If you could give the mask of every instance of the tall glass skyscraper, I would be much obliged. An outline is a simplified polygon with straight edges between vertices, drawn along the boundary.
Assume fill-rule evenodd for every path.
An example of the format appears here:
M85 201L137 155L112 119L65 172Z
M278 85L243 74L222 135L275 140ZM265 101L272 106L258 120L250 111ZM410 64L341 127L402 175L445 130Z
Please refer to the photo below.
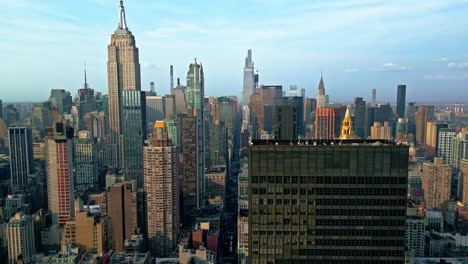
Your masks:
M195 61L196 62L190 64L188 73L187 74L187 108L189 115L196 118L197 152L196 158L197 162L197 176L196 174L197 182L197 209L201 206L203 202L205 189L205 179L204 175L205 169L205 130L204 107L204 81L203 66Z

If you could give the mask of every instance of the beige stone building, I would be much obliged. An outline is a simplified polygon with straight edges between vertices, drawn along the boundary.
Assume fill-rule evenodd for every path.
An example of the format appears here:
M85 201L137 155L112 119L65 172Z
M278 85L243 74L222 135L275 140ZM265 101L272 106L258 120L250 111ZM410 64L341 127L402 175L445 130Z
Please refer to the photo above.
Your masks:
M391 127L389 123L390 122L384 122L383 127L381 123L382 122L374 122L374 124L371 128L371 139L391 139Z
M76 209L75 216L75 220L67 221L64 227L63 236L61 243L62 247L68 243L77 245L81 249L90 253L94 253L101 255L106 252L107 246L111 239L111 234L109 231L110 228L107 216L103 215L99 213L93 214L81 207Z
M423 163L422 172L422 185L424 193L424 198L427 209L438 208L446 201L450 198L451 188L451 181L452 171L451 166L445 163L442 158L435 157L433 162L427 162Z
M177 235L179 228L179 169L178 162L179 158L177 148L169 140L165 124L163 121L156 121L154 128L151 144L144 147L143 157L144 171L144 180L145 202L147 206L147 233L152 256L161 257L168 257L175 249L177 242Z
M121 113L121 92L127 90L136 90L140 92L141 88L139 54L138 48L136 46L135 38L127 26L125 18L125 13L123 4L121 1L119 23L118 27L111 37L111 41L108 47L108 60L107 67L108 85L109 107L109 119L110 137L109 152L111 163L114 167L120 167L121 163L120 136L122 132Z

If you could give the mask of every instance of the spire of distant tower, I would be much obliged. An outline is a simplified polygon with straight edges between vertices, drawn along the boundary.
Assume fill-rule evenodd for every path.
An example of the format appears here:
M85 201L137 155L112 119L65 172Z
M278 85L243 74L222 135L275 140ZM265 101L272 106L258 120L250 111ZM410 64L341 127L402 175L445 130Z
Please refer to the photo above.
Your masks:
M88 89L87 77L86 66L86 62L84 62L84 89Z
M323 79L323 72L321 69L321 76L318 88L318 94L321 95L325 95L325 89Z
M125 15L125 11L123 3L123 0L120 0L120 5L119 22L119 29L126 30L128 30L126 23Z

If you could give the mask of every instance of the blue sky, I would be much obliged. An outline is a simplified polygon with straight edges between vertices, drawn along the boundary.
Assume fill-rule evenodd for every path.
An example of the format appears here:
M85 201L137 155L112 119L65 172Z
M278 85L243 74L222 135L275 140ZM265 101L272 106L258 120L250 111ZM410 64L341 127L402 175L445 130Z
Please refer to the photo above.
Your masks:
M377 88L378 102L396 101L396 86L401 83L407 84L407 100L420 102L435 101L468 101L468 0L428 0L424 1L356 0L326 1L298 0L261 0L185 1L125 0L127 24L135 36L139 48L142 76L142 89L149 89L149 81L155 81L158 93L167 93L169 84L169 65L174 64L175 72L184 84L188 65L195 58L203 63L205 72L205 94L218 96L228 94L241 95L243 64L247 49L253 49L253 57L262 84L281 84L287 87L292 83L307 89L307 95L315 96L321 69L323 69L326 89L332 101L350 102L357 95L369 100L371 88ZM46 100L53 88L65 88L74 94L83 84L83 61L87 60L88 80L92 88L107 93L106 69L107 51L111 33L116 29L118 21L118 0L86 0L74 1L52 0L0 0L0 73L0 99L7 101L33 101Z

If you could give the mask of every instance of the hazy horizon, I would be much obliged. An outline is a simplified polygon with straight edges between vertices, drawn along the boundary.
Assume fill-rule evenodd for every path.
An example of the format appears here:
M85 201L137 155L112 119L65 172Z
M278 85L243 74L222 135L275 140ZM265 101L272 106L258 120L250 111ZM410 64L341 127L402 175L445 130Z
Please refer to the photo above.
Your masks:
M315 97L322 68L326 90L331 102L350 102L358 96L369 100L372 87L377 89L377 102L395 102L397 84L407 84L407 102L467 102L468 50L465 46L468 41L467 1L431 1L419 2L369 0L363 1L288 1L282 0L224 1L215 5L209 1L189 2L180 1L162 2L125 0L125 6L128 26L135 36L140 53L142 90L149 90L149 82L155 81L158 94L169 93L169 65L174 65L175 76L184 84L188 66L196 57L204 66L206 96L241 95L244 60L248 49L253 49L253 59L260 75L260 84L281 84L287 92L289 85L297 85L298 89L306 88L308 97ZM2 101L7 102L47 100L51 89L66 89L74 95L83 85L83 63L86 59L89 85L96 90L107 95L107 46L118 22L118 0L89 0L77 2L46 0L39 4L30 0L2 1L3 15L0 20L4 26L0 31L6 38L0 44Z

